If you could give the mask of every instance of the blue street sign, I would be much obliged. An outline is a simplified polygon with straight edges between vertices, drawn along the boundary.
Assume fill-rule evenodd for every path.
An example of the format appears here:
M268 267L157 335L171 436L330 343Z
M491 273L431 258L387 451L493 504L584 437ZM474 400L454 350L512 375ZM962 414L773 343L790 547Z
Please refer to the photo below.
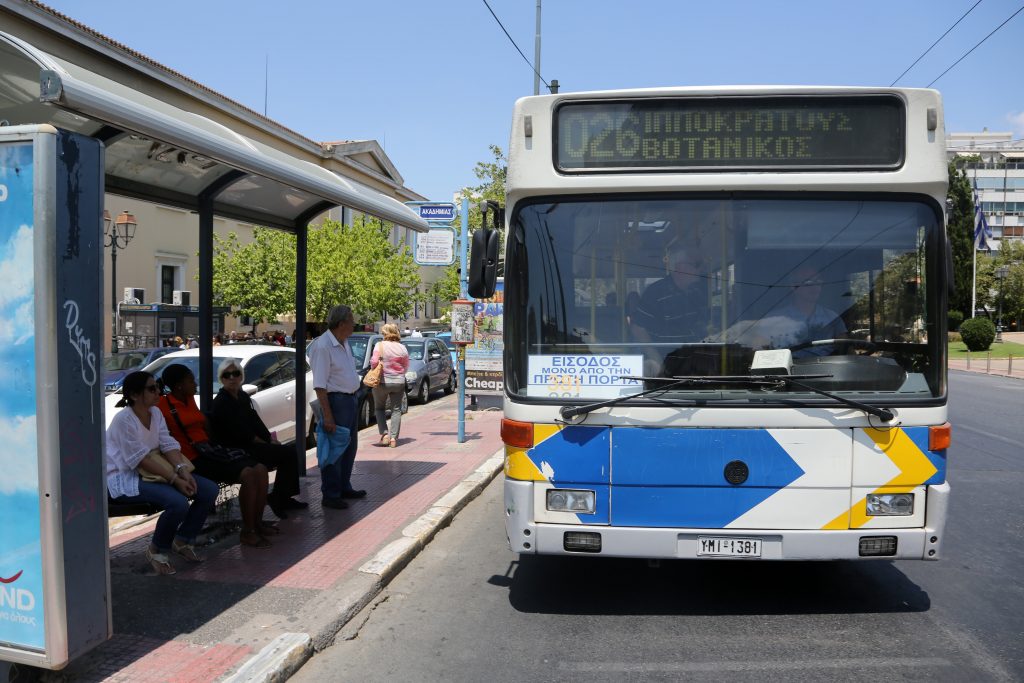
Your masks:
M421 218L428 221L434 221L448 223L454 221L457 215L456 208L453 203L423 202L407 202L406 204L418 212Z

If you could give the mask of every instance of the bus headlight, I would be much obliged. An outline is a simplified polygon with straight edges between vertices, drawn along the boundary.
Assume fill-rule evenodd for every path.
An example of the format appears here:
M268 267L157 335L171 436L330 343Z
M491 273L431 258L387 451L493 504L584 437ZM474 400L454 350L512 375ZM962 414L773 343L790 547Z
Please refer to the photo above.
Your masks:
M546 509L550 511L593 514L595 510L595 492L583 490L549 489L546 493Z
M913 514L914 508L914 493L899 493L897 494L867 494L866 499L866 515L871 516L909 516Z

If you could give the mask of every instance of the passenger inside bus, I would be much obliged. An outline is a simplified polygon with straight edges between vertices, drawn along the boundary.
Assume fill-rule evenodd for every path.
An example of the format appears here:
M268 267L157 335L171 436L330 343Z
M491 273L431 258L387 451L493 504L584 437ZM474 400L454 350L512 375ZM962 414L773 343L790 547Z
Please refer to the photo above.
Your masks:
M839 314L819 303L824 282L821 274L815 266L805 264L796 269L791 280L792 291L785 304L771 313L758 323L752 335L754 348L793 348L793 358L830 355L836 351L835 346L830 344L799 347L814 341L840 339L847 336L847 329Z

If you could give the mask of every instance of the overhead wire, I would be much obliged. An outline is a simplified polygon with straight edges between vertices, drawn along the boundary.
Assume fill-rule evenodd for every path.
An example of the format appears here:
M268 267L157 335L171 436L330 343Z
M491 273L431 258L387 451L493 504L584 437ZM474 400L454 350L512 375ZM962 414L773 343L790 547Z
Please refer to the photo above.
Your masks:
M977 48L987 40L1022 11L1024 11L1024 5L1023 5L980 41L937 77L930 82L926 87L930 87L956 66Z
M975 8L983 1L978 0L973 5L930 46L903 72L889 85L892 87L917 64L944 38Z
M544 79L534 65L525 55L505 28L501 21L489 4L487 0L482 0L485 5L499 26L516 49L532 70L545 85L545 86L550 88L550 84Z

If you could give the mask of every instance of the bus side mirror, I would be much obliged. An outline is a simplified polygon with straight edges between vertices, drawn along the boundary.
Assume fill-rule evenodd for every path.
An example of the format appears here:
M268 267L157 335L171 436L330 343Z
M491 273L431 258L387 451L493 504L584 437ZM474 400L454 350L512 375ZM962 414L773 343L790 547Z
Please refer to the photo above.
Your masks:
M492 297L496 290L499 237L497 229L482 228L473 232L468 277L468 294L477 299L484 299Z

